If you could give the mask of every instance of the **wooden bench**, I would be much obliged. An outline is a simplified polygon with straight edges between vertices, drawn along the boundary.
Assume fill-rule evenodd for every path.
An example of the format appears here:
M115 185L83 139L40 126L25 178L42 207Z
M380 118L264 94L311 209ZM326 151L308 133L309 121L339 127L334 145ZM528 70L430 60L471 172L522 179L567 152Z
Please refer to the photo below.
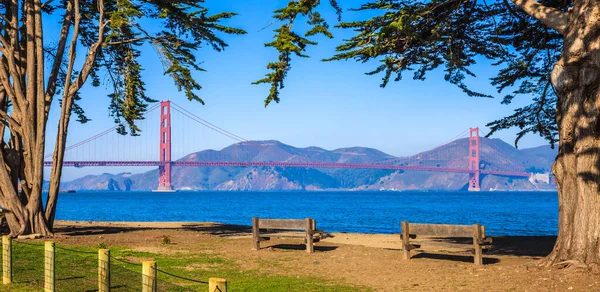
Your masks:
M323 231L316 230L316 221L310 218L302 219L262 219L255 217L252 220L252 229L254 246L254 250L260 250L260 242L270 240L271 237L286 238L304 238L307 253L312 253L314 250L314 243L320 241L323 235ZM266 231L261 233L261 230Z
M410 251L419 247L421 247L410 243L411 238L415 239L417 235L459 238L473 238L474 254L474 263L477 265L483 265L482 251L482 247L492 243L492 238L487 238L485 234L485 227L478 224L470 225L458 225L436 224L421 224L409 223L404 220L401 224L401 235L404 259L410 259Z

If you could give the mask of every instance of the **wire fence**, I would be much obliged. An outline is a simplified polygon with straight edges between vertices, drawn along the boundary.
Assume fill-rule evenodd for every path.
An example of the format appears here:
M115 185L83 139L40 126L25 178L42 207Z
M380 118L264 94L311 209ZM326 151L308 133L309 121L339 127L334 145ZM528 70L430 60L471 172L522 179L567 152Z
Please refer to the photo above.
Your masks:
M20 242L12 241L12 279L13 283L22 283L32 287L43 289L44 285L44 245L35 243Z
M98 277L99 267L106 266L110 271L110 291L141 291L143 275L142 270L143 266L141 261L123 256L110 255L108 262L99 261L98 251L91 251L87 248L61 245L55 244L54 249L54 282L57 291L98 291L98 286L103 277ZM12 283L21 287L25 287L36 290L43 290L48 270L51 266L45 265L45 258L51 256L45 246L44 242L38 241L28 241L12 240ZM156 278L155 283L158 291L206 291L208 282L203 280L189 278L161 268L156 268ZM3 263L0 267L0 276L6 268ZM151 284L144 281L144 285Z
M56 244L55 249L55 276L56 289L59 291L67 291L76 288L81 289L78 291L89 291L97 288L98 258L97 252L94 252L65 247Z

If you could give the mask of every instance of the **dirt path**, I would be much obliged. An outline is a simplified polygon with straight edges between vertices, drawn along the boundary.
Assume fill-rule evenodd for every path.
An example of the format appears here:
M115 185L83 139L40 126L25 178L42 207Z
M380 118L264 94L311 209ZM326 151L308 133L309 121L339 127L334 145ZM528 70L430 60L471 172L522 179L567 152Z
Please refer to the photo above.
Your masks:
M600 291L600 275L594 275L587 272L536 267L532 265L535 260L548 253L553 246L554 237L506 237L494 238L494 248L485 253L483 268L473 265L468 245L457 248L432 239L421 240L422 248L414 252L411 261L401 260L400 241L399 235L333 233L332 237L317 243L315 254L307 255L301 240L295 239L283 240L275 239L263 243L264 248L259 251L252 251L250 228L246 226L225 225L216 223L144 223L74 222L58 221L57 226L58 233L57 241L66 244L93 244L126 245L136 250L158 253L183 252L192 253L215 253L234 260L245 269L256 269L269 274L308 276L332 280L337 282L372 287L374 291L458 291ZM175 245L161 245L161 239L167 235Z

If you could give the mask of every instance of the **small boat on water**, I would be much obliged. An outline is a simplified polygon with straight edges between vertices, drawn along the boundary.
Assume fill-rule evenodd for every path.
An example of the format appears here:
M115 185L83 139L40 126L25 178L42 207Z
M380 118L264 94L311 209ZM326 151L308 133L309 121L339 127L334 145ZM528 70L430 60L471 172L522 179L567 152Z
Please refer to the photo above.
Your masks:
M157 190L152 190L152 192L163 192L167 193L178 192L178 190L174 189L155 189Z
M76 193L76 190L59 190L59 193Z

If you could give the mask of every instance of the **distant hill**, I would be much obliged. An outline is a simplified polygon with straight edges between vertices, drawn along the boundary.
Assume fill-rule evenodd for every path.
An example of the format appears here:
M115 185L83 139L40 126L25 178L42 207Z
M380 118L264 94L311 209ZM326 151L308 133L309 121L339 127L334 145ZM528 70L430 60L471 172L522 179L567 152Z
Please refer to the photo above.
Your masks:
M270 167L175 167L172 174L172 183L176 189L191 190L458 190L465 189L469 174L408 171L346 169L310 169ZM438 161L440 167L463 167L468 155L468 139L459 139L432 150L420 153L411 157L398 158L375 149L362 147L343 148L329 151L318 147L297 148L277 141L251 141L234 144L219 151L207 150L189 154L180 160L186 161L278 161L301 162L317 161L345 163L359 163L382 162L399 164L406 163L412 158L419 157L423 160ZM519 150L499 139L483 139L480 147L482 167L486 169L517 169L532 172L549 172L557 151L545 146ZM137 174L126 173L114 174L90 175L61 184L61 189L88 190L151 190L157 188L158 170ZM552 189L553 186L540 182L531 183L526 179L517 179L487 175L482 180L482 190L496 189L501 190L539 190Z

